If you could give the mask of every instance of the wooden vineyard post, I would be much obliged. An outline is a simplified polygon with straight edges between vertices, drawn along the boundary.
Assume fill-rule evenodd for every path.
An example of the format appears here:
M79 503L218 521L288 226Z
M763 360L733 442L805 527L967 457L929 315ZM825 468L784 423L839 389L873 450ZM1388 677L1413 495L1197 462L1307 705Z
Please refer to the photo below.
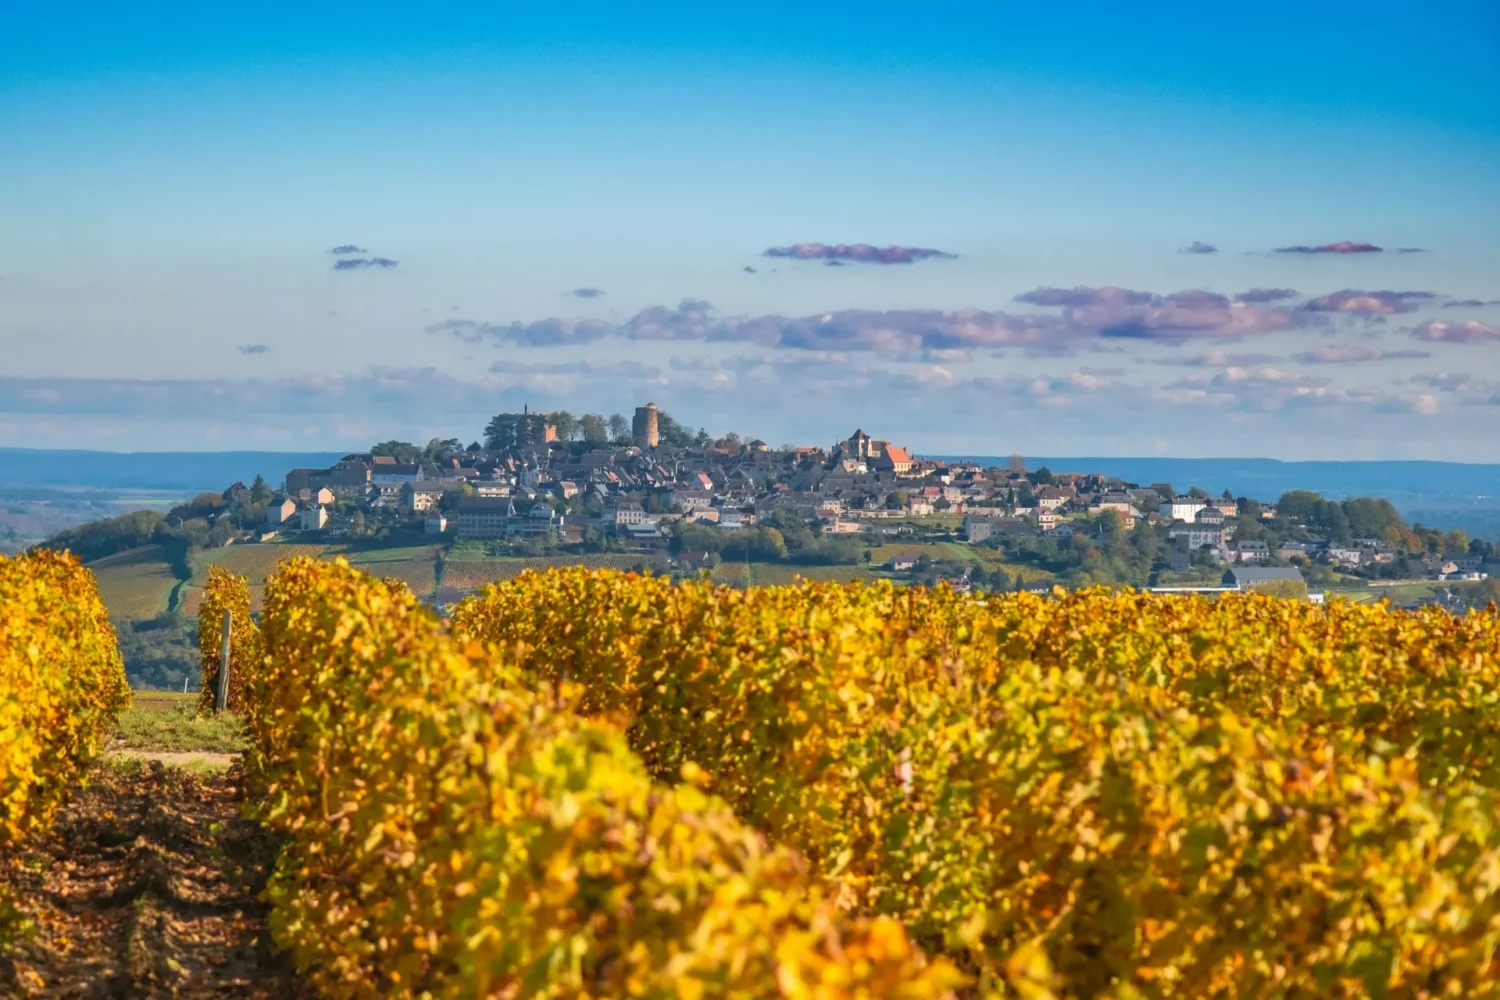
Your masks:
M231 647L232 612L226 608L223 614L222 625L222 638L220 662L216 680L215 703L215 714L223 712L228 706Z

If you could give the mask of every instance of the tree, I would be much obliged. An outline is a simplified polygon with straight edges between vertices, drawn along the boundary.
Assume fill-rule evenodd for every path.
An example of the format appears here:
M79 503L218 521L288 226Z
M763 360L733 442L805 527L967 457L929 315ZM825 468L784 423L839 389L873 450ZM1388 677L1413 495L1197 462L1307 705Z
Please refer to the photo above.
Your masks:
M1055 477L1048 467L1043 466L1034 473L1027 476L1028 480L1035 485L1055 485Z
M712 439L706 428L700 428L693 438L692 444L695 448L707 448L711 443Z
M416 464L423 450L410 442L391 440L377 444L371 448L370 454L375 457L390 457L400 464Z
M782 535L787 552L795 553L811 547L815 542L813 531L805 521L786 511L777 510L762 522L765 526L777 529Z
M477 441L473 441L468 446L466 450L471 453L477 453L482 451L482 445Z
M1192 498L1206 500L1210 497L1205 489L1197 486L1191 486L1187 495Z
M447 439L431 438L423 450L421 456L421 463L428 472L435 472L440 465L449 462L462 448L462 443L457 439Z
M250 491L250 496L252 504L265 504L270 500L272 493L270 489L261 475L257 474L254 479Z
M570 411L564 410L557 410L547 415L547 420L555 426L557 439L561 441L567 442L572 440L578 428L578 421Z
M1017 453L1009 456L1007 467L1010 472L1017 475L1025 475L1027 470L1024 457Z
M617 445L628 445L632 443L631 426L623 415L616 413L608 417L607 424L611 442Z
M589 413L579 417L577 423L578 431L587 445L597 448L607 446L609 439L608 427L605 420L601 415Z
M475 491L466 481L458 489L445 492L439 499L439 510L446 513L455 510L461 500L473 496Z
M1102 512L1099 516L1097 524L1100 534L1107 539L1113 540L1122 537L1125 531L1123 518L1118 510L1109 509Z
M1456 528L1447 533L1443 540L1443 552L1445 556L1458 556L1467 555L1469 551L1469 540L1467 534L1461 529Z
M115 517L98 520L67 529L42 543L39 547L60 551L70 550L83 561L88 562L132 548L162 541L169 533L162 514L153 510L139 510Z
M1355 537L1368 538L1381 537L1387 528L1405 526L1404 520L1388 500L1368 497L1359 497L1345 501L1342 506L1351 534Z
M1221 499L1227 501L1233 501L1234 497L1231 491L1227 488L1221 493Z
M694 439L691 432L665 411L658 411L658 436L660 445L676 448L687 448L692 446Z

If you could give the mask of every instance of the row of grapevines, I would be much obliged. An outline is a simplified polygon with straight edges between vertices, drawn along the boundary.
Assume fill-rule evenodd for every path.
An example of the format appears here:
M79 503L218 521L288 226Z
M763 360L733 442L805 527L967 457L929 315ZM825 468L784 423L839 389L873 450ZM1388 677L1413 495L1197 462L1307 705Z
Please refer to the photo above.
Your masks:
M456 643L403 586L361 575L345 563L287 563L268 584L260 638L265 653L248 678L243 707L253 737L248 772L260 817L286 839L269 891L274 932L313 984L329 996L565 997L936 997L958 980L950 965L926 962L893 919L847 919L806 880L797 855L766 844L693 782L656 785L613 727L585 721L521 686L516 668L477 645Z
M1041 945L1064 995L1245 996L1272 994L1471 995L1500 989L1500 844L1489 743L1497 713L1496 667L1500 636L1493 619L1416 615L1252 597L1216 602L1097 590L1058 600L1023 594L976 602L948 592L820 585L745 591L580 570L525 576L469 599L455 611L454 632L504 649L540 687L580 685L580 711L624 716L632 744L658 778L698 765L740 816L807 856L838 898L859 911L898 916L922 943L968 966L986 991L1012 992L1016 958Z
M98 596L94 577L70 555L40 551L16 558L0 557L0 845L15 843L49 822L55 809L72 786L83 765L99 753L109 724L131 699L112 625Z
M226 611L230 616L231 643L228 705L234 709L243 703L247 677L257 666L262 656L259 631L251 617L251 597L248 578L233 574L216 563L209 566L198 619L198 638L201 666L201 689L198 706L200 713L214 709L220 672L223 643L223 618Z
M84 766L100 752L109 725L131 699L115 635L97 592L94 576L69 555L41 551L17 558L0 557L0 848L14 845L48 826L57 807L75 784ZM4 939L9 907L0 884L0 939Z

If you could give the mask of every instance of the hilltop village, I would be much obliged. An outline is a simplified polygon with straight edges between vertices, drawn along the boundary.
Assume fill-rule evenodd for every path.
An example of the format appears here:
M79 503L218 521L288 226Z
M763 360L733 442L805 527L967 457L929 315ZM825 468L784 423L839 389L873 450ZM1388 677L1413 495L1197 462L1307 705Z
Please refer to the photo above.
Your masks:
M1096 474L1029 470L1018 456L1002 468L912 455L909 449L858 430L827 447L780 446L735 437L689 440L653 403L638 408L628 427L617 416L614 436L562 434L551 415L502 413L491 422L485 445L435 441L424 448L396 443L345 457L327 469L292 469L267 511L262 540L290 531L336 537L397 528L502 552L603 551L669 556L685 569L699 568L728 557L838 563L870 560L868 547L895 540L950 540L1010 551L1023 563L1066 571L1069 554L1082 553L1071 581L1304 588L1308 570L1316 583L1339 571L1364 575L1476 581L1499 569L1488 545L1407 526L1384 500L1336 503L1299 491L1274 502L1117 480ZM917 553L882 566L895 573L919 572L929 561ZM960 588L972 584L973 569L944 578L938 565L932 575ZM1089 568L1089 549L1117 557ZM663 424L670 424L675 441L664 440Z

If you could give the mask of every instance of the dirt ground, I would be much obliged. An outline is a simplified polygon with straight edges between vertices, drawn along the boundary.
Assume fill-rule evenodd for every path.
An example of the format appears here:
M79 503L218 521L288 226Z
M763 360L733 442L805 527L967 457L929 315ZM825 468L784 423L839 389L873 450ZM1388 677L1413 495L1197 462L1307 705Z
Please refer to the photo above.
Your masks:
M236 770L195 774L154 761L99 765L88 784L59 814L51 832L15 854L0 858L0 877L9 880L34 929L7 955L0 956L0 996L23 998L299 998L305 995L296 985L284 960L273 953L266 925L267 907L256 899L275 855L263 832L240 818Z

